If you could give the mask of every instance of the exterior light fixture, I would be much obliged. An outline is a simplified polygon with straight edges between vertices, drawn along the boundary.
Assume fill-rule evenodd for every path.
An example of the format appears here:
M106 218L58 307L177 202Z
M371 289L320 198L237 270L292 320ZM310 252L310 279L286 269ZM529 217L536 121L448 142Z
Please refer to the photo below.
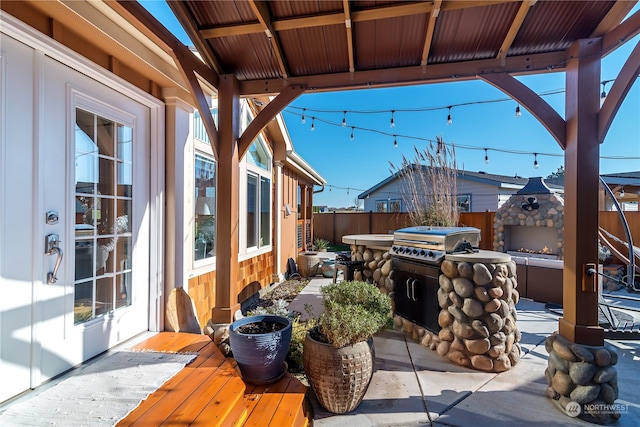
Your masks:
M539 168L539 164L537 160L537 153L534 153L534 168Z
M452 123L451 108L453 107L449 106L448 108L447 125L451 125Z
M346 119L346 111L344 111L344 113L342 123L342 127L346 127L347 124Z
M521 112L520 105L518 104L515 111L515 115L516 117L520 117L521 116Z
M315 117L312 117L311 130L311 131L315 131Z
M350 138L350 141L353 141L355 136L354 135L354 127L352 127Z
M393 110L391 111L390 128L394 128L395 126L394 113L396 112Z
M304 124L305 124L306 121L305 114L306 109L303 109L303 112L301 118L301 123Z
M485 153L485 160L484 158L485 164L489 164L488 149L486 148L484 149Z
M398 146L396 135L394 135L394 148L396 148L397 150Z

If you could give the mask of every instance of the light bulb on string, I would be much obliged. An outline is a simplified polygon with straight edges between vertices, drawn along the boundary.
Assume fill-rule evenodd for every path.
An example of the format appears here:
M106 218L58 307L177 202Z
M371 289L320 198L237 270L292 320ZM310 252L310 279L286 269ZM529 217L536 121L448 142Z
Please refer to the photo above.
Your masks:
M394 128L395 126L394 113L396 112L393 110L391 111L390 128Z
M394 148L397 149L398 147L397 139L396 137L398 136L394 135Z
M625 196L625 192L623 187L620 191L620 198L624 198Z
M539 164L537 160L537 153L534 153L534 168L539 168Z
M451 111L452 106L449 106L448 108L447 125L451 125L452 124L452 120Z
M349 188L347 188L346 194L349 195Z
M312 117L311 130L311 131L315 131L315 117Z
M347 124L346 119L346 113L348 112L344 111L344 113L342 123L342 127L346 127Z
M485 164L489 164L488 149L486 148L484 149L485 153Z
M352 127L350 138L350 141L353 141L355 137L354 132L354 127Z
M602 92L600 96L601 102L604 102L606 98L607 94L605 89L606 87L606 81L603 81L602 84L602 88L603 88Z
M301 118L301 123L304 124L306 123L305 113L306 109L303 109L303 112Z
M520 117L521 116L521 112L520 105L518 104L515 111L515 115L516 117Z

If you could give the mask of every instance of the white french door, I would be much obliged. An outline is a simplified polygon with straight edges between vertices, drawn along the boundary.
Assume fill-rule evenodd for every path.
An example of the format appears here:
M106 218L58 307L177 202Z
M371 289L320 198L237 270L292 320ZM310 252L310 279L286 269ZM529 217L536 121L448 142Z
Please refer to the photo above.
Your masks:
M0 290L4 296L0 306L0 376L14 382L0 393L0 402L45 381L149 328L150 268L150 111L149 107L3 34L2 88L3 126L1 158L3 169L0 173L0 228L2 243L0 247ZM12 97L11 108L7 108L7 97L18 94L23 97Z
M83 361L148 328L149 311L149 223L145 208L149 199L149 113L148 108L72 70L56 61L45 59L42 134L52 136L42 140L39 148L41 177L38 193L42 198L42 207L45 212L59 212L59 224L45 224L45 240L57 239L64 254L58 272L53 272L60 257L59 251L53 250L45 258L44 281L38 299L42 315L36 327L35 336L39 345L40 379L47 379Z

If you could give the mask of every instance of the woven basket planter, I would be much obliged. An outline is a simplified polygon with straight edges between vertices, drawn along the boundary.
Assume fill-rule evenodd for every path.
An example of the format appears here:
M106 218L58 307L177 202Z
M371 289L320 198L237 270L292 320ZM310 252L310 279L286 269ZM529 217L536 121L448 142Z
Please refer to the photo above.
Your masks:
M375 351L372 337L367 341L337 349L330 345L315 340L307 333L304 344L303 355L304 369L310 384L322 406L332 413L340 414L353 411L361 402L368 388L374 371Z
M320 258L316 252L309 252L305 253L298 254L297 260L298 270L301 276L306 278L313 277L317 275L320 264Z

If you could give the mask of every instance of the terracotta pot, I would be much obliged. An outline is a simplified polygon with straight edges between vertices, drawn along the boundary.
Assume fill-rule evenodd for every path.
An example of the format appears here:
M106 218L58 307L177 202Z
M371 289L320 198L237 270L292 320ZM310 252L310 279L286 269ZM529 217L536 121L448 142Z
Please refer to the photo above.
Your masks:
M372 339L337 349L331 345L314 340L308 332L305 338L303 350L304 369L310 384L322 406L330 412L338 414L354 411L361 402L368 388L374 371L375 351Z

